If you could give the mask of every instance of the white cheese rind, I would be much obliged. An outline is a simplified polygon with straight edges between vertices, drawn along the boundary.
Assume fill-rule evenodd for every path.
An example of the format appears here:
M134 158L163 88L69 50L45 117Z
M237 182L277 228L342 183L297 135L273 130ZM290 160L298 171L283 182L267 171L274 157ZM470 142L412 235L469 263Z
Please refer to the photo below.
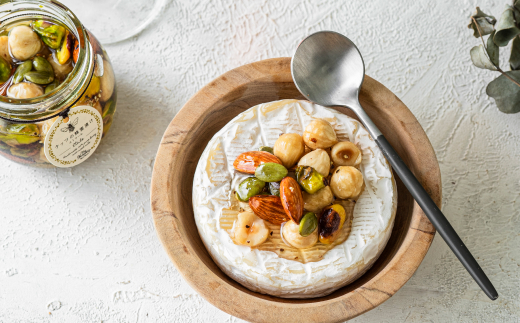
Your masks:
M234 118L211 139L200 158L194 177L193 192L193 206L196 224L202 240L213 259L222 270L232 278L251 290L280 297L295 298L307 298L324 296L352 282L368 270L379 256L386 245L392 231L397 203L397 192L391 169L378 146L359 122L334 110L303 101L291 100L282 100L252 107ZM351 233L345 241L327 252L319 262L303 263L278 257L274 252L257 250L244 246L235 245L226 231L220 228L219 219L223 209L231 206L232 191L247 175L234 172L233 163L239 154L256 149L260 146L272 146L281 133L303 133L305 126L318 117L329 121L334 128L340 141L347 140L354 142L362 150L363 158L360 169L363 174L366 186L355 206Z

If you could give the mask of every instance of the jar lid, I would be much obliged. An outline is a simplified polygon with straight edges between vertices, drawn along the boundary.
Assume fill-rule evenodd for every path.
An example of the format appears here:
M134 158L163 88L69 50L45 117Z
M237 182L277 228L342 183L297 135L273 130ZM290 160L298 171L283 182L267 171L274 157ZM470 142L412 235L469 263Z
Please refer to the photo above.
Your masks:
M127 39L136 35L150 25L163 10L166 4L166 0L149 0L145 1L139 0L67 0L66 4L78 17L84 26L94 34L102 44L106 44L115 43Z

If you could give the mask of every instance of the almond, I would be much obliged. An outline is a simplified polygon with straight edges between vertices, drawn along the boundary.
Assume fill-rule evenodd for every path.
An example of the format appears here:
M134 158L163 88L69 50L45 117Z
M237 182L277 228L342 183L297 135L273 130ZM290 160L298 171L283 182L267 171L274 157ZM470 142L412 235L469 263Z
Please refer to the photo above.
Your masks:
M300 187L296 180L291 177L285 177L280 184L280 198L285 212L295 223L299 224L303 215L303 209L304 204L303 199L302 192Z
M254 213L260 218L271 223L276 224L281 224L289 220L289 218L284 210L280 197L269 195L257 195L259 196L254 196L249 199L249 205Z
M264 163L270 162L275 163L282 164L281 160L277 157L267 152L259 151L251 151L240 154L233 163L234 167L237 171L250 174L254 174L257 167Z

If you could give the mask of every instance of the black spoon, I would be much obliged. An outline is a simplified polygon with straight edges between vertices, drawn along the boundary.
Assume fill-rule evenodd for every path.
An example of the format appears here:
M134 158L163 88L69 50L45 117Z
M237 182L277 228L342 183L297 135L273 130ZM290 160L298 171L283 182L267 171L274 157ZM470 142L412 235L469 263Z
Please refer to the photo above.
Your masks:
M322 31L310 35L300 43L291 61L291 70L294 82L301 93L309 100L324 106L344 106L353 110L380 147L390 164L441 236L477 283L490 299L494 300L498 298L498 293L488 278L455 231L449 222L424 189L369 117L363 109L359 102L359 91L363 82L365 71L363 59L355 44L341 34L329 31Z

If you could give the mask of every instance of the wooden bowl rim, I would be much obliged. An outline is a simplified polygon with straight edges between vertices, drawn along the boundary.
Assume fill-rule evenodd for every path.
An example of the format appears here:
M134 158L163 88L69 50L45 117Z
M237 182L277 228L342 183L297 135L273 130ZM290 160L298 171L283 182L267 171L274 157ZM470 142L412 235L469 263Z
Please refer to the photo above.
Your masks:
M324 322L345 320L350 319L378 306L389 298L407 282L421 263L432 242L435 230L415 201L409 229L397 252L386 266L371 279L351 292L331 299L320 300L312 299L302 305L302 299L295 303L285 300L273 298L268 299L244 292L228 283L219 277L201 261L190 244L184 242L189 238L183 230L178 228L179 223L173 206L170 202L170 190L175 184L170 181L169 171L177 161L178 152L189 131L177 129L190 129L201 116L208 113L207 109L216 105L223 96L214 88L219 84L226 84L224 90L241 87L255 81L273 80L276 82L288 77L286 68L290 65L290 58L283 57L259 61L238 67L223 74L198 91L183 107L173 119L164 134L156 156L151 183L151 205L155 227L162 244L175 266L191 287L210 303L228 313L246 320L265 321L263 317L251 317L256 313L270 313L281 322L308 313L327 313ZM420 148L412 141L412 153L416 154L420 149L420 159L436 167L432 170L436 178L430 181L431 186L429 192L437 205L441 206L441 187L440 172L434 151L424 131L411 112L397 97L399 114L398 119L406 119L406 131L422 138L422 144ZM367 75L364 82L368 83L382 91L393 93ZM243 307L233 303L233 299L248 305ZM272 78L276 73L285 74L281 79ZM284 81L292 83L292 78ZM423 167L418 163L417 168ZM199 106L204 102L204 107Z

